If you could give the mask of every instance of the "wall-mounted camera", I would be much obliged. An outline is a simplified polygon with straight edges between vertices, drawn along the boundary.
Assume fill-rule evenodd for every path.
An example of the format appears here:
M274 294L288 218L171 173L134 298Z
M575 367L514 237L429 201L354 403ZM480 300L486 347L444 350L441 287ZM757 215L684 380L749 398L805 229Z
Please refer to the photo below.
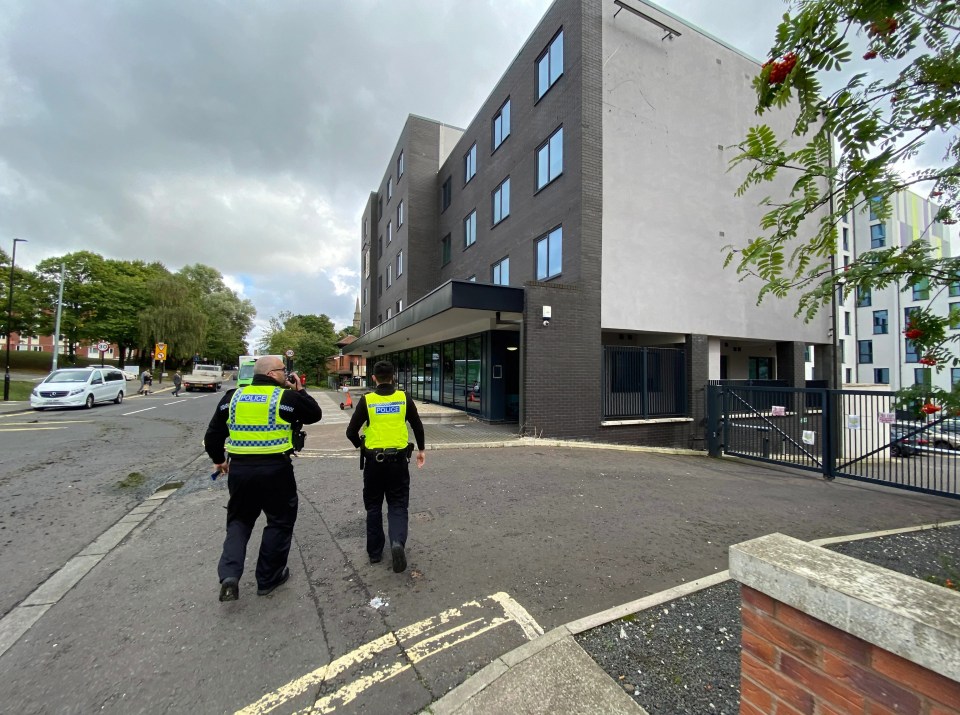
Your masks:
M542 309L543 326L547 327L550 325L552 314L551 306L544 305Z

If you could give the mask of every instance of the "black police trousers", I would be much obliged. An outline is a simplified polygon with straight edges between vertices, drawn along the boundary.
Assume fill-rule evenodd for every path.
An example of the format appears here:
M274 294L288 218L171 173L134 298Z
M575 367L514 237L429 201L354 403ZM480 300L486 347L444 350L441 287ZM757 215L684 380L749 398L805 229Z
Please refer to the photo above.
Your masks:
M382 515L382 505L385 497L388 509L388 531L390 542L405 545L407 537L410 476L406 459L402 458L392 462L378 462L369 454L365 463L363 475L364 480L363 499L366 511L367 547L368 555L376 557L383 553L385 542Z
M272 455L260 457L235 457L231 459L228 478L229 498L227 509L226 535L218 568L220 581L228 577L240 578L243 571L247 545L255 524L262 511L266 517L266 524L263 530L256 569L256 579L259 588L269 588L279 580L287 561L298 511L298 498L292 463L289 455Z

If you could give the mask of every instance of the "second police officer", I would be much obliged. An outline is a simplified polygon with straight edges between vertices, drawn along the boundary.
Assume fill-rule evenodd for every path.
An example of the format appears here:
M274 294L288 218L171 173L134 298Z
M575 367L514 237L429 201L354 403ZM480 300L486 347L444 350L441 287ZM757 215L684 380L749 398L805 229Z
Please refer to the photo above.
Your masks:
M394 386L394 366L389 361L379 361L374 366L372 375L377 389L360 397L345 434L353 445L361 449L361 467L363 471L363 499L366 512L366 547L371 563L379 563L382 559L385 542L382 519L382 505L385 497L388 509L388 528L393 572L403 572L407 565L405 548L407 537L410 478L408 464L414 445L408 441L407 422L412 429L417 447L416 464L421 469L425 462L425 438L423 425L413 401L408 399L405 393ZM364 437L360 437L360 430L365 423Z

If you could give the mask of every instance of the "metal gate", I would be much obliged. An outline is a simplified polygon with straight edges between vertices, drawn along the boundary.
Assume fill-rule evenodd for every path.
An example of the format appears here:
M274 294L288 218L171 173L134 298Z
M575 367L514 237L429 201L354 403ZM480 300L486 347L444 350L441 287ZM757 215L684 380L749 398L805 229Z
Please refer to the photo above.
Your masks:
M726 454L818 472L826 479L841 477L960 499L960 418L945 418L923 421L897 410L895 392L751 386L723 384L707 386L708 447L712 456Z

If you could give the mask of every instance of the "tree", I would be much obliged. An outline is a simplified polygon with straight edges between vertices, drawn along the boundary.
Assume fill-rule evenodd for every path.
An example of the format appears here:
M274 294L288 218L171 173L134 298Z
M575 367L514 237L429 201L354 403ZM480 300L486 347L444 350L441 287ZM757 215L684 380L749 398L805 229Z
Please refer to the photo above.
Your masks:
M35 274L15 265L13 273L13 303L10 318L10 331L23 335L32 335L37 333L40 315L39 308L41 304L37 298L39 284ZM0 305L3 311L2 326L0 333L5 335L7 331L10 275L10 256L0 248ZM5 350L5 342L0 348Z
M882 219L891 215L890 200L897 192L913 187L926 190L940 204L934 220L952 226L960 213L960 5L942 0L799 0L779 25L770 57L754 80L758 115L789 107L798 112L792 133L805 143L793 151L765 124L751 128L732 164L745 163L749 170L738 194L773 180L782 172L796 176L789 196L764 199L769 209L761 221L762 234L742 248L727 246L726 264L736 261L738 273L761 278L760 301L768 294L782 298L796 289L800 292L798 312L808 320L840 290L869 289L928 281L933 291L960 281L960 259L936 255L927 239L906 246L873 250L860 256L848 267L835 266L831 260L837 245L837 225L845 216L870 208ZM959 336L945 332L952 319L926 311L912 316L908 334L926 363L939 369L960 363L953 345ZM864 60L875 64L874 73L858 72L836 91L824 93L820 79L825 73L842 70L851 62L854 42L866 42ZM916 170L904 170L908 162L918 160L931 137L946 140L942 160ZM925 389L952 412L960 408L960 393ZM809 236L810 216L822 216Z
M282 354L289 349L294 350L297 369L301 370L309 374L324 373L326 358L336 353L337 336L332 322L327 315L295 315L285 310L278 315L270 318L268 329L261 338L258 346L262 352L273 354Z
M196 295L202 309L208 317L208 328L202 352L208 359L233 364L239 356L247 353L245 337L252 328L256 311L251 301L241 298L224 283L222 275L215 269L201 264L184 267L176 274L186 280Z
M189 359L203 348L207 329L208 319L197 302L195 294L189 282L180 275L168 275L152 279L147 286L150 302L140 315L140 344L147 350L157 342L168 343L168 361Z
M41 312L38 329L45 334L54 334L55 314L61 279L61 266L64 266L63 291L60 321L60 335L66 338L68 343L68 360L74 361L76 345L82 341L96 340L101 337L95 319L98 301L103 297L102 288L104 269L104 259L97 254L87 251L80 251L63 256L46 259L37 264L35 271L39 290L39 305L52 307Z

